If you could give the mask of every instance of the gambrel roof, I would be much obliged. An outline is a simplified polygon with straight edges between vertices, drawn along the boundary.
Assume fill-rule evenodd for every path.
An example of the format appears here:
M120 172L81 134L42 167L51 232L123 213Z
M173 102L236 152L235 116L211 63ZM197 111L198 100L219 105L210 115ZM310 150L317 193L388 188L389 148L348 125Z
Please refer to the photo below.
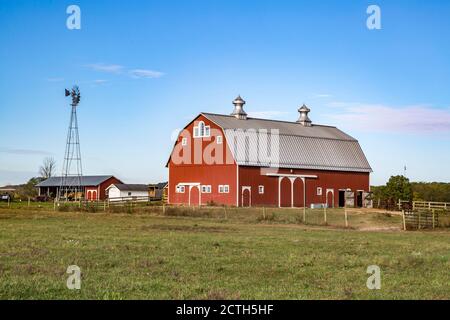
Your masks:
M268 131L277 130L279 139L279 158L276 166L282 168L310 169L340 171L365 172L373 172L357 140L335 127L313 124L309 126L304 126L296 122L261 119L248 117L244 120L232 116L209 113L202 113L202 115L220 127L224 132L229 147L237 164L241 166L252 166L273 167L274 165L265 159L258 156L260 154L259 145L262 140L260 130L264 129ZM242 142L233 143L236 139Z

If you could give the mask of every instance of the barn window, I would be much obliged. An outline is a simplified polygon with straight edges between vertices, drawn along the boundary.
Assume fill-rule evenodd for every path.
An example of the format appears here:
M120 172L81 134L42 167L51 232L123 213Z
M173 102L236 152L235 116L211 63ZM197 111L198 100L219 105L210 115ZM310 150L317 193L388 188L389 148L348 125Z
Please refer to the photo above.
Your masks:
M262 185L260 185L258 189L259 193L260 194L264 194L264 186Z
M322 195L322 189L323 188L319 187L317 189L317 195L320 196Z
M202 185L201 190L202 188L202 193L211 193L211 185Z
M219 193L229 193L229 185L219 185Z
M217 136L216 138L217 144L222 144L222 136Z
M176 193L184 193L185 191L185 186L179 185L177 186L176 187Z
M199 126L199 136L202 137L205 135L205 126L204 122L200 122L198 128Z
M187 144L187 138L182 138L182 146L186 146Z
M210 126L206 126L204 122L202 121L200 121L198 125L194 127L194 138L209 137L210 137Z

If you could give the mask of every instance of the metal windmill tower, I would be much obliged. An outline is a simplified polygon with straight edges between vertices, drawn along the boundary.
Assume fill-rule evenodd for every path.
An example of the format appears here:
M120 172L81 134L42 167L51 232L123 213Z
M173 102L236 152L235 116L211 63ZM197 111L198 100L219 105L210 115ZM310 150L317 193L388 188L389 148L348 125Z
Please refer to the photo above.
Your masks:
M70 122L68 130L65 153L62 171L62 178L58 196L58 200L81 199L83 190L82 187L82 167L77 116L77 107L80 101L81 95L78 87L75 85L71 91L65 89L65 97L71 96L72 97Z

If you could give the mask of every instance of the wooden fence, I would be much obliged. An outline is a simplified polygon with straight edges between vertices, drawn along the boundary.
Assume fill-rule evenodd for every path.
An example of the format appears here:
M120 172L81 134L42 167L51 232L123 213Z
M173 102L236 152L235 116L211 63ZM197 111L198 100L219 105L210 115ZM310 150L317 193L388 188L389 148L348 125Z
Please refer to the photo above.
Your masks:
M435 209L429 210L420 209L418 210L402 210L403 222L403 229L406 230L434 229L440 226L439 222L439 218L440 214L445 215L445 211L440 211Z
M450 210L450 203L446 202L421 201L413 201L412 203L408 201L399 200L397 205L399 210L406 209L418 210L423 209L433 210L434 209L446 210Z

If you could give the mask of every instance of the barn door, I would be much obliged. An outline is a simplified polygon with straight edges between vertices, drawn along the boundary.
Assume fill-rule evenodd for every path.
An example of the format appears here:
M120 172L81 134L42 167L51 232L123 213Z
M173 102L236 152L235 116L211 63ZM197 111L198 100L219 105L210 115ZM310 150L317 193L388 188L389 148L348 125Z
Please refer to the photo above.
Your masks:
M304 207L304 187L303 182L299 177L297 180L296 178L293 184L293 191L294 203L294 207L295 207L299 208Z
M196 206L196 205L200 206L200 191L198 186L191 186L189 190L189 205L192 206Z
M289 178L285 177L286 178L280 178L282 179L280 183L280 206L283 207L291 207L292 205L292 197L291 182Z
M242 187L242 206L245 207L250 207L251 205L251 187Z
M333 190L327 190L326 199L326 203L328 208L333 208L334 206L334 194Z

